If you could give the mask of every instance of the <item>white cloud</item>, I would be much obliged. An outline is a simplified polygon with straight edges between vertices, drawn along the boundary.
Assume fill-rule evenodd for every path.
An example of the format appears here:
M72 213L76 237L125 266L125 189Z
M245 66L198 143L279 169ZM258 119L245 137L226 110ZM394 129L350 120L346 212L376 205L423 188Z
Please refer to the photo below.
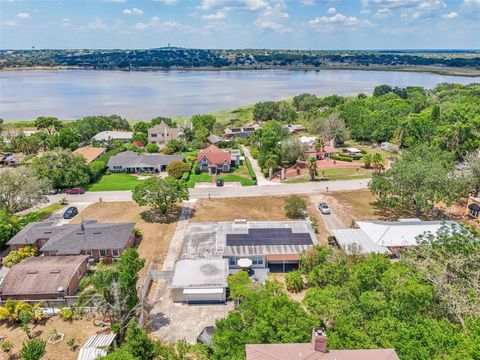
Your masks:
M385 18L390 16L392 12L390 9L386 8L380 8L382 9L378 9L374 16L374 18L381 19Z
M332 7L330 7L327 11L328 14L332 14L332 15L337 13L337 12L336 8Z
M289 32L292 30L281 22L289 18L289 14L284 10L286 10L286 6L284 2L280 0L274 3L273 5L269 4L263 9L257 19L255 20L254 25L259 28L265 30L272 30L278 32Z
M7 21L0 22L0 25L6 27L13 27L17 25L17 23L13 20L5 20Z
M452 19L457 17L458 15L458 13L453 11L452 12L442 15L443 18L448 19Z
M155 0L153 1L160 2L161 2L165 4L166 5L174 5L176 4L178 0Z
M21 12L16 15L19 18L23 19L27 19L31 18L30 14L25 12Z
M264 0L203 0L200 6L197 8L205 10L216 9L222 9L226 8L240 10L257 11L268 8L270 5L268 1Z
M129 9L128 8L123 10L123 14L129 15L133 15L140 16L144 14L144 11L138 8L137 8L133 7L135 8Z
M132 27L137 30L143 30L147 29L159 32L164 32L174 30L181 30L183 31L192 30L192 27L185 25L179 23L171 20L162 22L157 16L153 16L148 22L138 22Z
M203 14L202 19L207 20L220 20L225 19L225 12L220 10L215 13L204 15Z
M103 21L101 17L96 17L94 21L87 24L88 27L92 29L106 29L107 26L106 25Z
M318 31L329 31L333 30L338 27L355 29L358 27L374 26L369 20L360 19L354 16L346 16L340 13L336 13L335 15L329 16L325 16L317 17L313 19L308 22L310 26L314 28Z

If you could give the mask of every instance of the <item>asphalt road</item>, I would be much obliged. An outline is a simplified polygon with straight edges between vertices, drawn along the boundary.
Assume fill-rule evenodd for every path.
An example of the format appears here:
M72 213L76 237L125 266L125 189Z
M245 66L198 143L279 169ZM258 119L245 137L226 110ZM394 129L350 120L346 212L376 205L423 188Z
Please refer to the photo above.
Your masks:
M277 186L265 185L242 187L230 187L202 188L189 190L191 199L210 198L244 197L285 195L296 194L316 195L327 192L327 186L329 191L352 190L365 189L368 185L369 179L358 179L356 180L336 181L299 183L297 184L281 184ZM57 202L61 199L66 197L70 204L79 203L92 203L102 201L106 202L121 201L132 201L131 191L105 191L101 192L87 192L81 195L72 195L60 194L49 196L50 202Z

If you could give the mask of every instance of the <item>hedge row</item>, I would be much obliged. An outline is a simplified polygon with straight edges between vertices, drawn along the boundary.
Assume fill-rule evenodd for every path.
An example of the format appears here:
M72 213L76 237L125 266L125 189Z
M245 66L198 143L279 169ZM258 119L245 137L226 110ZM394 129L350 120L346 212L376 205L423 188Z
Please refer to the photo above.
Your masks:
M353 158L349 156L345 155L337 154L331 154L329 159L341 161L352 162L353 160Z
M250 162L249 158L245 157L245 160L248 171L252 179L252 180L256 181L257 179L254 171Z

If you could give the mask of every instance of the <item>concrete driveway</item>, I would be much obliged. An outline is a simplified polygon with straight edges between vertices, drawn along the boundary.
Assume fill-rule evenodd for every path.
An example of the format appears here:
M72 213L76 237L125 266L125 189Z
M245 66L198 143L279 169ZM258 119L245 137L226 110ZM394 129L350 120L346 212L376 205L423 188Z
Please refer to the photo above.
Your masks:
M150 302L151 309L149 313L149 323L152 334L163 341L174 342L184 339L191 344L195 343L198 336L205 327L215 325L216 320L226 317L229 311L233 310L233 303L209 305L189 305L173 302L170 297L170 292L167 286L169 280L156 280L153 298Z
M321 195L317 195L319 196L310 196L311 200L315 205L318 215L322 220L329 231L336 229L345 229L347 228L338 218L332 211L332 209L330 206L330 214L322 214L318 207L319 202L324 202L328 203L327 199L323 196Z

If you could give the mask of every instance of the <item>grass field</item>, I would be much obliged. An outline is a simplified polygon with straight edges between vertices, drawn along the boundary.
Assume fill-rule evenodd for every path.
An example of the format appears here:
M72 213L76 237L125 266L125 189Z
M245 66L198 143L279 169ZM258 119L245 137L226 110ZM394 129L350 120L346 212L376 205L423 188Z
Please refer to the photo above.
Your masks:
M190 188L194 188L196 183L199 182L212 182L212 176L211 176L207 173L196 174L192 173L187 183L187 187Z
M218 122L222 124L227 124L231 126L239 126L247 123L253 120L253 109L254 105L247 105L231 109L224 109L209 113L216 117Z
M242 186L253 186L254 183L252 179L251 178L238 175L234 174L227 174L223 175L220 175L216 178L220 178L222 179L226 182L240 182Z
M372 178L372 171L362 168L335 168L331 169L318 170L318 174L317 181L346 180L361 179ZM286 183L301 183L310 181L310 177L307 173L303 176L284 181Z
M108 174L110 175L105 175L97 182L93 184L86 187L88 191L113 191L128 190L132 190L139 184L143 182L140 180L136 177L132 175L126 174Z

